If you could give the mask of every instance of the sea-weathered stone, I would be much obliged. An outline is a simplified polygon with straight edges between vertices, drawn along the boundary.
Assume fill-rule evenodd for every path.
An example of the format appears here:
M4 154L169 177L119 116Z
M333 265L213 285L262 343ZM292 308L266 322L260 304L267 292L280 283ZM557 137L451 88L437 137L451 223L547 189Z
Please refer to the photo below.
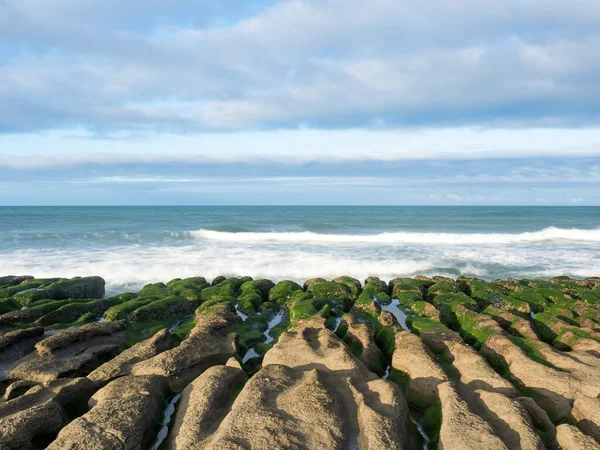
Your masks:
M342 320L346 323L347 329L346 340L353 343L361 348L359 359L373 372L382 374L384 370L384 355L374 342L374 328L367 325L359 323L352 315L345 315Z
M75 278L67 280L62 280L52 284L45 289L49 299L55 299L84 298L100 298L104 296L105 292L105 281L101 277L93 276L91 277Z
M48 446L48 450L103 449L111 450L134 449L147 448L154 438L154 427L160 417L168 388L167 381L164 377L156 376L126 376L114 380L95 394L89 401L90 411L78 418L62 429L53 443Z
M491 425L494 432L504 443L510 450L544 450L545 446L535 431L531 420L525 408L516 401L500 393L483 390L477 390L472 397L479 401L473 401L471 405L477 404L474 410Z
M600 443L600 398L578 397L574 402L572 412L572 416L580 429L588 435L593 437Z
M42 339L44 331L43 327L32 328L13 331L0 336L0 380L6 379L10 371L16 365L18 365L19 360L29 353L33 352L35 344Z
M242 320L235 314L234 308L227 304L218 304L209 311L197 312L197 324L179 346L161 353L153 357L134 365L131 371L132 375L160 375L168 378L172 390L179 391L209 367L226 363L228 359L236 355L235 340L235 334L228 332L229 326Z
M508 448L499 437L495 435L490 425L477 415L471 412L466 402L459 397L452 382L446 382L438 385L439 397L441 408L442 419L439 442L441 449L453 449L476 450L484 449L495 450L508 450Z
M234 399L234 395L247 379L245 373L238 367L219 365L208 369L182 391L179 405L170 435L170 450L185 450L195 448L202 448L205 442L218 427L220 423L228 412Z
M283 334L276 345L265 355L262 369L249 380L231 407L225 406L226 413L221 420L222 410L215 421L203 412L199 417L206 425L199 440L188 448L220 450L236 448L243 442L245 447L260 450L279 448L317 448L327 450L346 448L377 449L406 449L407 435L406 428L408 408L397 386L372 374L337 336L317 322L307 322ZM206 372L197 380L207 380L212 376L212 372ZM213 394L220 398L216 389Z
M105 358L114 355L119 347L125 341L124 325L121 321L112 323L98 323L88 324L76 329L63 331L50 336L37 343L35 347L37 352L21 362L9 372L8 377L12 379L21 379L42 382L65 377L84 376L96 368L99 362Z
M15 449L30 448L32 440L40 435L51 435L57 433L66 421L66 415L62 407L78 400L86 400L93 392L93 384L85 378L77 379L63 379L35 386L22 395L0 403L0 449Z
M600 450L600 444L593 438L585 434L576 427L567 423L560 425L556 428L557 432L557 439L561 449L564 450Z
M106 383L118 377L130 374L132 367L137 363L155 356L171 347L172 340L171 335L165 328L158 332L152 337L133 346L91 372L87 377L97 383L102 384Z
M392 358L392 368L405 374L407 378L406 385L408 402L424 410L433 404L437 399L437 386L441 383L448 381L447 376L436 361L434 356L421 340L419 337L407 331L402 331L395 334L395 349Z

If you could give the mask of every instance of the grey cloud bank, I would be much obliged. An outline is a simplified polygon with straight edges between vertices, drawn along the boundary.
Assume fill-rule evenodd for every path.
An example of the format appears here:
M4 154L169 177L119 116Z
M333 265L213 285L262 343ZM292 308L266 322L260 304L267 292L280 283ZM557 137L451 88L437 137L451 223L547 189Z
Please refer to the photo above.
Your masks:
M119 131L192 133L212 131L311 127L327 129L481 125L496 127L551 127L596 126L600 117L600 53L600 5L597 1L578 0L571 2L526 0L501 2L463 0L457 1L402 2L383 0L368 2L332 0L327 1L225 2L220 6L187 1L168 2L156 0L137 4L114 2L59 0L49 3L32 0L6 0L0 4L0 100L0 132L27 132L58 128L82 127L100 135Z

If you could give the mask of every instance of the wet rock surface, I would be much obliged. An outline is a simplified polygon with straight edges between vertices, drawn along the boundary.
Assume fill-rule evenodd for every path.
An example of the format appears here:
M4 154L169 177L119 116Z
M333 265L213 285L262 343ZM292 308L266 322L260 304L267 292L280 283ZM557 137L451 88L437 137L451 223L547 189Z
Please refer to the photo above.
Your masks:
M104 281L100 277L39 279L16 275L0 277L0 449L105 449L408 449L417 448L464 449L598 449L600 440L600 286L597 278L582 280L559 277L548 280L497 280L489 282L473 278L395 278L388 283L372 276L363 283L350 277L317 278L301 283L232 277L177 279L144 287L141 291L104 298Z

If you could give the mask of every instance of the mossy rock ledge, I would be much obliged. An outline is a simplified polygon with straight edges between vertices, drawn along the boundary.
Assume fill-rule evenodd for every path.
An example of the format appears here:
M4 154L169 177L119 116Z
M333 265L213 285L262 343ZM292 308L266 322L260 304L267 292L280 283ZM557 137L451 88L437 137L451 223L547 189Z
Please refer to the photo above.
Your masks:
M600 448L600 278L575 279L558 276L547 280L516 279L498 280L418 276L387 279L370 276L362 280L346 275L305 280L272 280L242 276L197 277L156 280L136 291L106 296L105 280L97 276L66 278L37 278L27 275L0 275L0 448L22 449L103 448L152 448L166 412L174 409L162 448L234 448L242 443L249 448L394 449L430 448L458 449L555 448Z

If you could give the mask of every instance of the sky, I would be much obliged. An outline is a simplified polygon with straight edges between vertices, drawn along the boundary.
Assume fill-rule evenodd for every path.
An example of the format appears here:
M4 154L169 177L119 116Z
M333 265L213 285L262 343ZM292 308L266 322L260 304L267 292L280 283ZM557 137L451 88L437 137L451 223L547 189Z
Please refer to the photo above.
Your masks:
M195 204L391 204L422 205L600 205L600 2L596 0L508 0L501 2L486 0L278 0L146 0L140 3L109 0L0 0L0 205Z

